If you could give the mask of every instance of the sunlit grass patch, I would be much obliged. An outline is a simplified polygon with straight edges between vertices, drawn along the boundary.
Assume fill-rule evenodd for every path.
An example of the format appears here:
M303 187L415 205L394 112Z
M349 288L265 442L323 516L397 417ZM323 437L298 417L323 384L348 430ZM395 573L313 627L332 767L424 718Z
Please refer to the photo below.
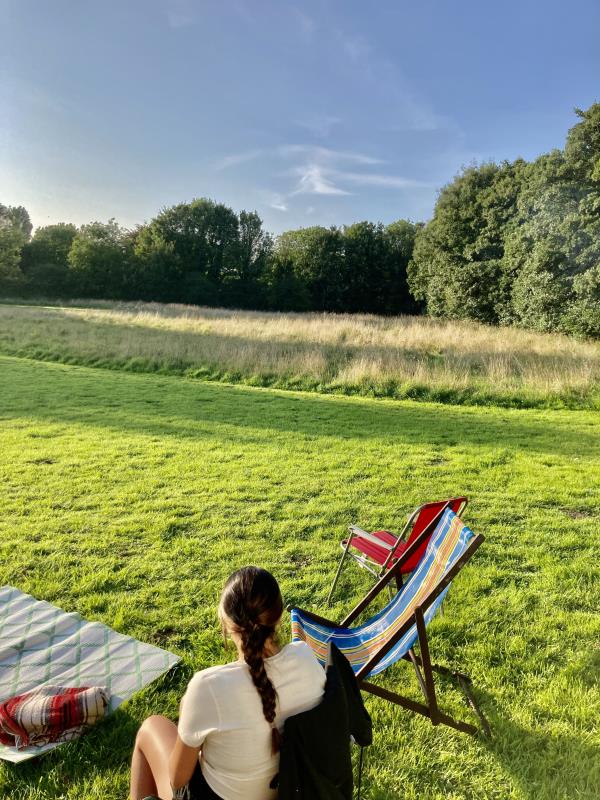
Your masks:
M460 575L430 633L433 659L469 672L495 735L490 743L438 728L369 696L367 701L375 723L375 745L367 754L364 798L453 798L457 800L596 800L600 783L600 664L599 425L597 412L479 408L278 391L0 357L0 580L146 641L170 648L184 658L183 668L149 688L91 734L32 764L0 767L0 796L17 800L121 800L127 793L127 766L137 725L149 712L176 715L178 701L193 670L224 661L215 605L226 574L244 563L262 563L279 577L287 601L322 610L339 554L338 543L352 520L366 528L399 527L409 509L428 499L462 492L472 498L465 520L487 538L470 565ZM339 617L366 588L366 575L350 566L343 577L333 614ZM418 699L418 688L407 664L395 666L384 679ZM458 692L442 681L439 701L457 715L470 717Z

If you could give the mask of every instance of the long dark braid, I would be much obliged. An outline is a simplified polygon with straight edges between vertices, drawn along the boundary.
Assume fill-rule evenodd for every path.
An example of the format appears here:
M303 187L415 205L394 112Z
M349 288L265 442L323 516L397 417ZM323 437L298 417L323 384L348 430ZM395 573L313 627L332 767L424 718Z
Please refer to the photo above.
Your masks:
M277 693L266 672L263 657L265 645L268 639L275 636L276 626L283 612L283 602L277 581L267 570L248 565L232 574L226 583L221 598L221 609L234 624L241 637L241 643L244 659L249 668L252 680L261 698L264 717L272 727L272 753L279 751L279 732L274 724L276 713Z

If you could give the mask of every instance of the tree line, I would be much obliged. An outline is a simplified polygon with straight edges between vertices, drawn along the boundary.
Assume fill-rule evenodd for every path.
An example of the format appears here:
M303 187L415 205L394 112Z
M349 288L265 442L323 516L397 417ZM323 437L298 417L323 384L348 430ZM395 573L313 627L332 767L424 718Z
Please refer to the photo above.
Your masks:
M440 192L432 218L418 235L409 268L409 286L415 298L425 304L428 313L436 316L473 319L492 324L514 324L542 331L561 331L600 338L600 104L593 104L587 111L575 110L580 121L569 131L564 149L552 151L529 163L521 159L499 164L490 163L467 168Z
M6 243L1 256L0 277L2 292L59 297L81 297L129 300L135 299L275 310L364 311L387 314L416 311L417 307L408 290L407 270L418 226L404 219L386 226L363 221L346 227L313 227L287 232L275 239L265 230L257 212L242 211L238 214L226 206L205 198L164 209L147 224L128 231L112 219L108 223L94 222L78 228L65 222L38 228L32 236L28 215L24 208L0 208L0 218L5 220L0 233Z
M468 166L440 191L431 221L424 224L401 219L387 226L365 221L346 226L300 228L272 237L255 211L235 211L206 198L165 208L147 224L128 231L113 220L76 227L68 222L42 227L34 231L25 208L0 206L0 290L3 294L148 300L288 311L368 312L385 314L424 313L441 317L472 319L491 324L512 324L542 330L600 337L600 103L576 112L580 120L568 133L565 147L528 162L521 160Z

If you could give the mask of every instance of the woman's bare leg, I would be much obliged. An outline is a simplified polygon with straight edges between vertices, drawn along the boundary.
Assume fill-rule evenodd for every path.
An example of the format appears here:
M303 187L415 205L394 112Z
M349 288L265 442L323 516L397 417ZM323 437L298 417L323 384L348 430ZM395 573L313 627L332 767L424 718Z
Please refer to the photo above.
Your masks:
M140 800L148 795L156 794L163 800L171 800L172 794L168 768L170 756L176 741L177 731L175 724L163 716L155 715L146 719L140 728L136 738L131 767L130 794L131 800Z

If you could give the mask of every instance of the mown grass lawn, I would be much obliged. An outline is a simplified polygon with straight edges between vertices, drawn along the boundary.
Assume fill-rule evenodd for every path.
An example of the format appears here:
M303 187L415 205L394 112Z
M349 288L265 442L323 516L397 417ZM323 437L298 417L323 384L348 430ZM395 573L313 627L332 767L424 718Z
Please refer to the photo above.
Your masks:
M375 724L375 744L367 755L364 798L595 800L600 794L600 432L597 412L514 410L464 407L283 392L2 357L0 363L0 581L137 637L169 648L183 657L184 666L149 688L83 739L25 766L0 766L0 795L11 800L58 798L116 800L127 796L129 758L136 728L149 712L176 715L178 701L192 672L225 660L214 606L227 573L245 563L260 563L277 574L288 601L323 610L346 525L353 520L366 528L399 526L409 509L426 500L464 492L472 499L466 521L487 540L451 590L444 612L430 627L434 660L469 671L494 732L493 740L474 739L430 724L372 697L366 699ZM334 613L340 614L365 589L365 575L349 566ZM418 688L407 664L390 669L385 679L418 698ZM455 713L470 716L452 685L440 685L440 700Z

